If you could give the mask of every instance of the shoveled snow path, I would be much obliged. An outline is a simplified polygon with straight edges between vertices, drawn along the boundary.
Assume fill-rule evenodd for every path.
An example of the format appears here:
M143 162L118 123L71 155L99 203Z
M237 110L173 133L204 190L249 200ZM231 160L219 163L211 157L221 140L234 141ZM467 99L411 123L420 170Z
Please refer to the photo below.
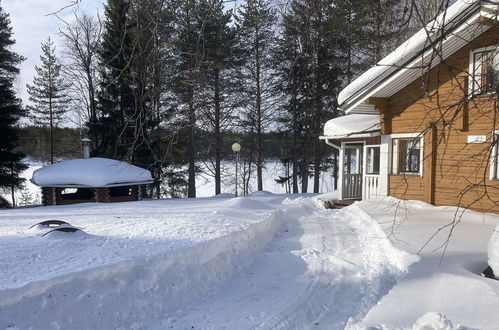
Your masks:
M256 256L251 266L241 274L236 276L201 302L179 311L157 324L156 329L172 328L179 329L292 329L314 328L342 329L350 318L360 320L379 299L389 291L414 258L392 247L381 230L370 217L356 206L340 211L326 210L319 207L315 199L300 199L295 201L290 201L280 210L281 230L267 248Z

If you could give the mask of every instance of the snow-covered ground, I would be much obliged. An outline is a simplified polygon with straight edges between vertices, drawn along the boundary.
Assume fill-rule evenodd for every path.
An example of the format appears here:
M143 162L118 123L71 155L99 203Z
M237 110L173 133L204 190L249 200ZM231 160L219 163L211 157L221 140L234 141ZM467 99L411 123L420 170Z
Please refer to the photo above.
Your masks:
M252 197L179 200L154 200L141 202L24 208L0 211L0 262L3 267L0 273L0 327L53 329L120 328L192 329L305 328L310 326L327 329L343 327L350 318L359 319L395 284L416 258L392 247L379 226L361 209L354 207L340 211L325 210L319 198L265 193L255 193ZM61 219L83 229L86 233L52 233L42 237L46 230L39 228L27 229L33 224L46 219Z
M466 212L453 231L443 260L441 245L447 241L449 227L444 227L454 218L455 208L435 207L419 202L403 202L390 198L360 202L342 210L326 210L320 200L335 198L335 193L317 196L305 195L279 195L259 192L247 197L233 198L206 198L179 200L148 200L139 202L22 208L0 211L0 328L23 329L341 329L498 329L499 282L479 275L487 264L487 244L499 220L499 216ZM62 219L80 228L85 232L67 233L55 232L42 237L46 230L38 227L27 229L33 224L48 219ZM428 245L424 244L436 233Z
M487 266L487 246L495 227L499 224L499 216L468 211L464 213L454 207L435 207L421 202L411 201L406 202L391 198L359 202L357 205L380 223L394 245L398 248L413 254L419 253L421 261L412 265L410 271L375 307L370 310L362 324L364 326L385 325L387 329L409 328L423 315L430 312L439 312L454 323L454 327L431 327L427 329L466 329L457 327L460 325L475 329L499 330L499 281L479 276ZM438 314L433 314L433 319L437 324ZM453 227L452 220L458 221Z

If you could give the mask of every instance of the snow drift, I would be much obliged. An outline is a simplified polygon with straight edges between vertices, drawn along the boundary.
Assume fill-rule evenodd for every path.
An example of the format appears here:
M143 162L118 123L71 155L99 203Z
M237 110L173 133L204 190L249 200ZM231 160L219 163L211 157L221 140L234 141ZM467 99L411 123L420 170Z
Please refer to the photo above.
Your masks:
M496 278L499 278L499 227L498 225L492 235L488 245L488 261L489 265L492 269Z

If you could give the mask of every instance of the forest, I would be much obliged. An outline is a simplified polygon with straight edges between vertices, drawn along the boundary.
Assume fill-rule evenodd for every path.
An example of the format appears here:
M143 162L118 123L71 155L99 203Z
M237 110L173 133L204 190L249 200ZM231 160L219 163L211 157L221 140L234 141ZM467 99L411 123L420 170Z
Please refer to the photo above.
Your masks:
M234 157L230 147L235 141L243 145L239 160L245 164L245 175L256 178L257 190L264 190L262 172L268 159L278 159L289 168L289 173L279 178L280 182L289 184L292 193L307 192L309 181L313 180L313 192L318 192L321 171L336 166L336 153L318 139L325 121L343 115L337 101L338 93L358 75L375 64L452 2L448 0L245 0L107 0L100 15L78 11L78 0L60 10L73 10L72 20L60 20L59 33L46 39L41 45L42 55L33 81L25 86L30 96L28 104L23 104L12 88L24 55L12 52L11 47L15 42L8 13L0 8L0 135L0 188L13 192L24 184L20 174L26 167L26 156L50 162L79 156L79 139L86 137L92 139L92 156L123 160L151 171L157 183L150 188L149 195L156 197L196 197L196 175L202 170L214 177L216 195L220 193L226 170L224 160Z

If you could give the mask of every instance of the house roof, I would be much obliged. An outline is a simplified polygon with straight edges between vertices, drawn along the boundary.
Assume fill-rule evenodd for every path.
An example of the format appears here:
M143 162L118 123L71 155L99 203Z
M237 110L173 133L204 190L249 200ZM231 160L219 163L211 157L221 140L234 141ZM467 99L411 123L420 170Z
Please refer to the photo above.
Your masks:
M124 162L106 158L89 158L87 159L76 159L59 162L39 169L34 172L31 181L38 186L55 187L107 187L133 185L153 183L153 180L150 171Z
M367 137L380 135L380 115L376 114L352 114L332 119L325 123L323 139L335 139L350 138Z
M371 97L388 98L421 76L430 68L435 66L471 41L490 29L490 25L480 24L480 16L497 20L497 13L499 5L499 0L459 0L443 13L400 46L376 65L356 79L341 92L338 99L341 108L347 113L355 112L357 107Z

